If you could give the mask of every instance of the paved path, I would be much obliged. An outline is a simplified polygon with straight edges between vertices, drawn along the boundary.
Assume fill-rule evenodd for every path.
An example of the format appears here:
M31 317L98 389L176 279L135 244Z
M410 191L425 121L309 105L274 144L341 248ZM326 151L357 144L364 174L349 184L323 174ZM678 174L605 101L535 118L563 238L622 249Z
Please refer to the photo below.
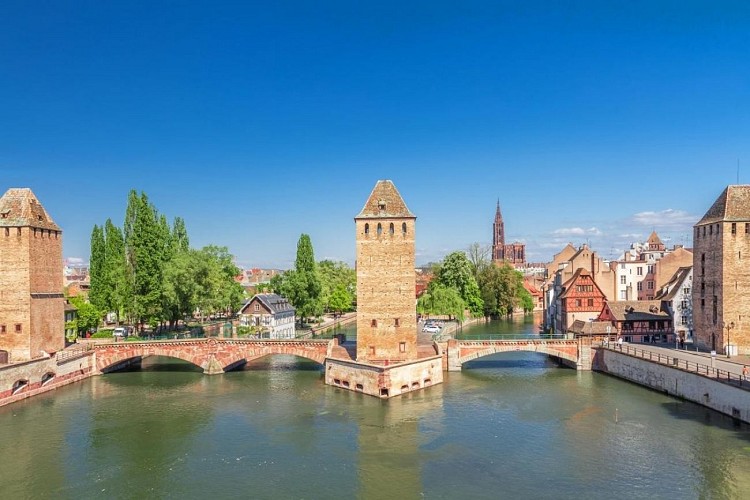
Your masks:
M660 354L663 356L676 357L682 360L705 365L711 366L711 357L710 353L685 350L680 350L670 347L649 344L629 343L624 344L641 350ZM741 375L743 366L746 365L750 366L750 356L744 355L735 356L728 358L724 355L717 355L714 361L714 368L726 371L737 375Z

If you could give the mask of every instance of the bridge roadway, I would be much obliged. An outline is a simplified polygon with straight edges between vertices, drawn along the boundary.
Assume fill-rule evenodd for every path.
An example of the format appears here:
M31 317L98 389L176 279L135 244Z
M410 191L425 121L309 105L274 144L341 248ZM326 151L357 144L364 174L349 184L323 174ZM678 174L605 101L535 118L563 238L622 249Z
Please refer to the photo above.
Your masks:
M323 365L327 358L352 360L355 350L351 344L339 345L338 339L305 339L271 340L210 338L204 339L164 340L94 344L96 373L104 373L118 369L135 360L148 356L165 356L180 359L201 367L206 374L221 374L244 363L274 354L284 354L302 357ZM433 344L436 351L443 355L443 369L451 371L460 371L463 363L496 353L520 351L537 352L556 358L572 368L586 370L591 369L591 345L581 339L516 338L497 340L451 340Z

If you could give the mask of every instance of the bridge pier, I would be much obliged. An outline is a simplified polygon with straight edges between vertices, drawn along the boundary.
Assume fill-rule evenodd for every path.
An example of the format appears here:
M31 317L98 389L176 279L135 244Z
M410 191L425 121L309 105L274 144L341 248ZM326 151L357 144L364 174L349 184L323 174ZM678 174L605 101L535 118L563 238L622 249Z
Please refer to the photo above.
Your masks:
M217 361L216 357L212 354L209 359L208 362L204 368L204 374L209 375L214 375L223 374L224 372L223 366Z
M458 341L454 339L450 339L447 343L447 349L446 347L447 357L447 370L450 372L462 371L462 364L460 360L460 349Z

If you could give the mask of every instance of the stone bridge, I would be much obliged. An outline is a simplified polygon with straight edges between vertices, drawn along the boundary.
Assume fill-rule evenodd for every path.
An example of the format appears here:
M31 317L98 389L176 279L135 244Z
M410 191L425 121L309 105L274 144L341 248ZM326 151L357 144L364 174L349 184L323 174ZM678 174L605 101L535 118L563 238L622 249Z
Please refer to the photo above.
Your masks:
M134 360L149 356L165 356L180 359L201 367L206 374L219 374L245 363L272 354L285 354L299 356L324 365L326 357L334 357L334 351L344 351L338 347L338 339L310 340L262 340L209 338L205 339L132 342L123 342L93 345L95 357L95 373L104 373L115 370Z
M557 359L564 364L578 370L591 370L591 344L589 339L548 339L530 338L528 339L489 340L448 340L445 350L447 357L447 371L460 371L463 364L469 361L493 354L498 353L518 351L536 352L544 354Z

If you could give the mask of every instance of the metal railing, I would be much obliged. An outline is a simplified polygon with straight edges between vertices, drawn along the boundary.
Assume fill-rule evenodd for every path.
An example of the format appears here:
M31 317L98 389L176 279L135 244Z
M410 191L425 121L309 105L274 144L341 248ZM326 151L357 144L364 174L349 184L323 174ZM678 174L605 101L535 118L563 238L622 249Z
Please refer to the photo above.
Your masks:
M572 338L564 334L515 334L511 335L499 334L460 334L455 339L460 341L465 340L500 341L536 340L575 340Z
M741 375L707 365L652 351L643 349L639 349L630 345L611 342L609 343L602 343L601 347L615 352L650 361L693 373L724 383L745 389L750 391L750 381Z

